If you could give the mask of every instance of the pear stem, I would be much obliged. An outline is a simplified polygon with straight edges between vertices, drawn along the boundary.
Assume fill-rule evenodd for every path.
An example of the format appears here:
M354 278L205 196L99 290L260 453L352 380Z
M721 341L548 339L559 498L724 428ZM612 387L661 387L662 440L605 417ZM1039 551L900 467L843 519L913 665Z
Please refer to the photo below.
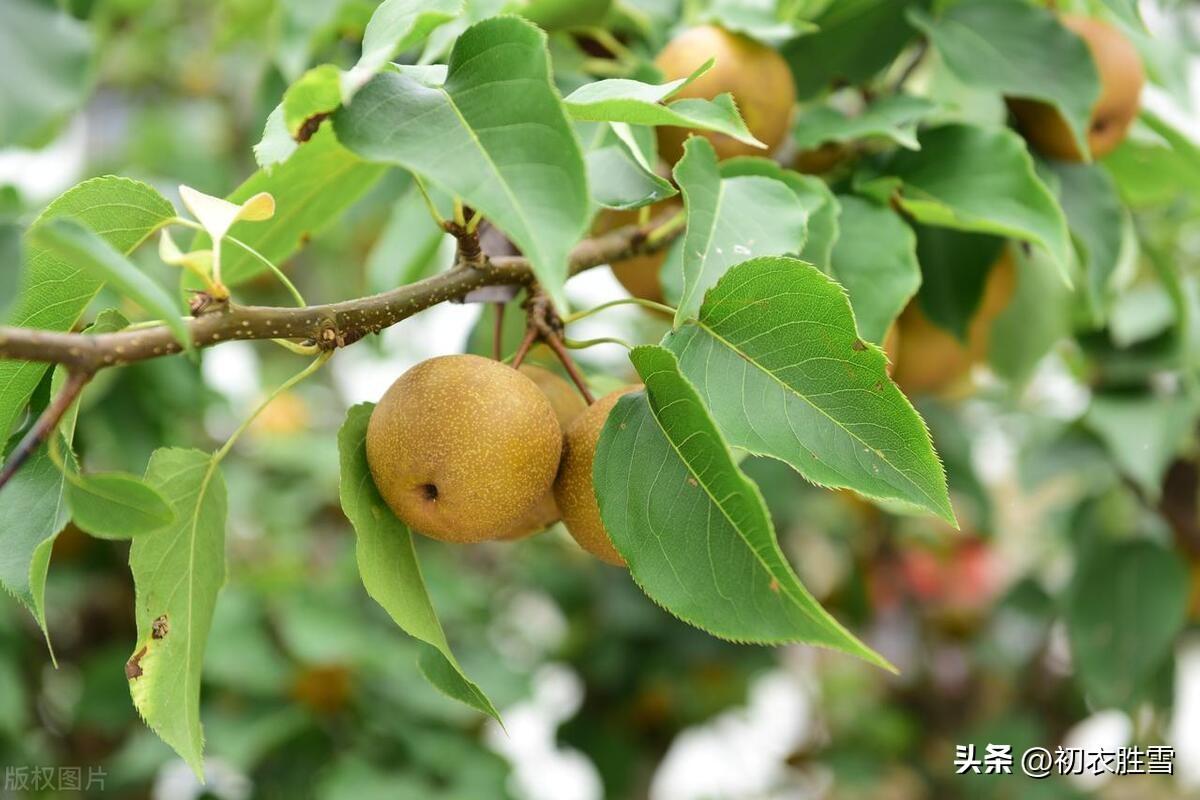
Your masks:
M544 338L547 343L555 353L588 405L594 404L595 399L576 363L570 355L561 338L554 334Z

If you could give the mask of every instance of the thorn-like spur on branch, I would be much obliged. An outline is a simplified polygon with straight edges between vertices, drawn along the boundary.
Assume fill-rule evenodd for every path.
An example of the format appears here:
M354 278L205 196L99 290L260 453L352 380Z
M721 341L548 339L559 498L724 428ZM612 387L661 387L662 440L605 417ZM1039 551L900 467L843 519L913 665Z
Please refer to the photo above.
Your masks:
M4 487L31 455L51 436L65 414L91 379L93 373L77 370L69 372L68 377L61 391L44 410L4 463L3 468L0 472L0 490Z
M378 295L330 304L301 307L258 307L224 303L205 309L186 324L196 347L207 347L231 340L283 339L310 343L325 350L342 347L391 326L419 312L446 301L459 300L471 291L490 285L527 285L535 280L528 260L520 256L484 257L477 263L461 262L448 271ZM179 353L182 348L165 326L94 335L0 326L0 359L21 360L65 364L75 373L90 375L103 368ZM661 249L671 242L678 229L661 236L649 235L672 219L669 213L643 226L627 226L579 243L572 252L569 267L571 276L593 267Z

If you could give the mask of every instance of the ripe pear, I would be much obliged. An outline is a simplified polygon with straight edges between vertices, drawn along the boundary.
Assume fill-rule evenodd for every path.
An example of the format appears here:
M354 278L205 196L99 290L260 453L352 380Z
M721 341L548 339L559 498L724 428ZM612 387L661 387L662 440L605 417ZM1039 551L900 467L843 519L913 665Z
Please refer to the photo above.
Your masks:
M536 365L524 364L518 370L535 383L550 402L562 430L566 431L574 420L588 408L587 404L575 386L555 373ZM551 488L524 514L507 530L497 538L509 541L516 540L544 530L560 520L561 516Z
M711 131L696 131L675 127L658 127L657 132L660 156L673 165L682 155L684 140L694 132L709 138L720 160L742 155L766 155L775 150L786 137L796 96L791 70L785 60L772 48L741 35L732 33L714 25L702 25L684 31L669 42L656 58L655 63L668 81L686 77L711 58L717 59L709 71L682 89L673 99L696 98L711 99L720 93L731 92L750 132L768 147L764 150Z
M396 516L415 530L438 540L463 543L494 539L503 534L551 488L562 450L562 432L550 401L531 379L508 366L473 354L436 357L416 365L393 383L374 410L368 427L366 445L368 464L378 489Z
M666 248L657 252L620 260L610 265L616 279L632 296L660 303L665 302L660 272L667 255ZM592 229L593 235L600 235L624 226L636 224L639 219L639 211L606 209L598 215ZM677 210L682 207L677 200L668 200L651 206L650 216L655 217L667 210Z
M1092 110L1087 137L1092 158L1100 158L1113 150L1122 142L1138 112L1140 95L1145 81L1145 73L1137 51L1124 34L1109 24L1093 18L1077 15L1065 15L1061 20L1063 25L1081 37L1089 48L1100 78L1101 94ZM1034 149L1047 156L1063 160L1082 161L1083 157L1064 119L1054 106L1033 100L1013 98L1007 101L1021 132Z
M607 563L623 567L625 562L613 545L603 525L593 487L593 461L600 434L609 414L621 396L642 388L641 384L614 391L592 404L569 427L564 438L564 450L559 473L554 486L554 494L567 529L582 548Z
M968 325L966 344L928 319L916 301L910 303L898 320L894 374L895 383L908 395L925 394L960 394L969 389L968 375L972 366L987 359L990 346L992 325L1008 306L1015 292L1017 278L1015 264L1007 247L990 269L979 304Z

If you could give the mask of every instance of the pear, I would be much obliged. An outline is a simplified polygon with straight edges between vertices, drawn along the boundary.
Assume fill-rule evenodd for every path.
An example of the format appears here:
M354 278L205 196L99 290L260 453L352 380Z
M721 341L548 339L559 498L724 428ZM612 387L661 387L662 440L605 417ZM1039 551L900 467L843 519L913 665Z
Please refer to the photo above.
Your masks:
M1063 25L1081 37L1088 46L1100 77L1101 94L1092 111L1087 136L1088 145L1092 158L1100 158L1115 149L1124 139L1138 112L1140 95L1145 81L1145 73L1138 53L1128 39L1117 29L1097 19L1078 15L1064 15L1061 20ZM1033 148L1044 155L1062 160L1081 161L1083 157L1066 122L1054 106L1029 99L1011 98L1008 103L1020 131Z
M670 41L654 60L667 81L685 78L711 58L717 59L709 71L680 90L672 99L698 98L709 99L726 92L731 93L750 132L768 147L764 150L712 131L694 131L677 127L657 127L660 155L671 165L682 156L684 140L693 133L705 136L713 145L719 160L742 155L768 155L780 145L788 134L791 115L796 101L795 87L789 65L776 50L749 38L713 25L702 25L684 31Z
M415 530L438 540L461 543L497 539L546 494L554 480L562 449L562 431L550 401L531 379L508 366L473 354L436 357L416 365L393 383L373 411L366 436L366 452L371 473L382 497L398 518Z
M612 409L623 394L642 389L642 385L634 385L614 391L592 404L568 427L564 440L564 449L559 474L554 485L554 495L568 531L582 548L603 561L618 566L623 566L625 561L615 548L603 525L593 487L593 460L601 431Z
M587 404L576 387L571 383L550 370L531 364L523 364L518 371L532 380L549 400L562 430L567 430L572 422L588 408ZM504 540L517 540L545 530L560 520L561 516L551 488L546 492L529 511L524 514L507 530L497 538Z
M970 393L969 373L973 365L986 361L990 348L992 326L1012 301L1016 291L1017 271L1009 249L1005 249L989 270L979 304L969 321L965 343L928 319L915 300L908 305L895 324L897 336L888 355L893 359L894 381L908 395L928 394L955 396Z

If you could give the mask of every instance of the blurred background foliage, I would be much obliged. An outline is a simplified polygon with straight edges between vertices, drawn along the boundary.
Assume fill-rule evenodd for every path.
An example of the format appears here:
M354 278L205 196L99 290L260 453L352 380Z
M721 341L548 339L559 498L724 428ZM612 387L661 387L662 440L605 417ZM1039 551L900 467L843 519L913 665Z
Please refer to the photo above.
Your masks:
M518 543L453 548L419 540L427 580L456 653L505 715L507 734L435 693L416 672L415 649L358 586L351 530L337 503L336 432L348 403L375 399L403 368L430 354L491 350L491 310L443 306L339 354L329 370L273 403L224 466L230 491L229 569L204 667L203 714L210 758L206 790L135 716L122 669L135 635L126 547L68 530L55 543L47 595L55 669L36 625L16 603L0 603L0 765L101 765L109 797L495 798L933 798L1193 797L1200 788L1200 639L1200 549L1194 453L1179 452L1195 414L1173 415L1150 386L1181 380L1179 338L1188 332L1171 293L1195 294L1194 271L1200 249L1196 163L1155 138L1135 136L1105 162L1135 215L1143 278L1119 299L1110 325L1057 352L1021 392L987 379L971 396L921 404L948 469L963 532L808 486L788 468L767 459L745 462L770 504L785 550L814 595L902 669L898 677L810 648L765 649L724 643L675 621L644 597L624 574L582 555L559 530ZM87 176L114 173L146 180L171 197L180 182L222 196L256 169L251 149L284 88L313 63L352 63L374 3L361 1L0 0L0 248L14 253L13 219L27 221L56 193ZM262 396L294 371L295 357L272 347L233 343L206 352L200 371L183 359L160 359L102 373L88 392L76 442L89 467L140 471L158 445L213 447ZM332 300L383 290L445 266L453 253L403 174L395 170L285 265L307 297ZM1133 777L1088 784L952 775L955 744L1168 743L1176 745L1178 777ZM1195 49L1194 12L1153 5L1161 43L1151 69L1161 90L1194 112L1185 63ZM652 56L680 16L674 0L629 0L620 5L638 24L629 46ZM621 353L601 349L582 356L601 382L629 378ZM621 295L610 275L595 270L570 287L586 303ZM570 87L578 43L555 37L556 75ZM266 279L242 289L246 302L287 304L283 291ZM605 318L649 336L664 323L631 311ZM57 65L35 83L21 65L40 61ZM830 4L808 2L799 12L815 18ZM514 345L521 320L512 313L506 332ZM172 278L150 254L144 268ZM1187 620L1169 610L1187 596ZM488 2L471 1L473 14L489 14ZM109 294L95 308L121 305Z

